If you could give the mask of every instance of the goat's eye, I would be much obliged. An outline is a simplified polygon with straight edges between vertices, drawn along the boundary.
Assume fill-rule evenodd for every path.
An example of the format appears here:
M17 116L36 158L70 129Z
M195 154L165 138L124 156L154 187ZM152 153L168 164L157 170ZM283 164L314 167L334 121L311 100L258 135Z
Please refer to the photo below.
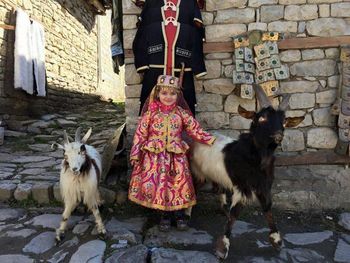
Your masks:
M258 122L261 123L268 121L267 120L267 118L263 116L261 116L260 118L259 116Z

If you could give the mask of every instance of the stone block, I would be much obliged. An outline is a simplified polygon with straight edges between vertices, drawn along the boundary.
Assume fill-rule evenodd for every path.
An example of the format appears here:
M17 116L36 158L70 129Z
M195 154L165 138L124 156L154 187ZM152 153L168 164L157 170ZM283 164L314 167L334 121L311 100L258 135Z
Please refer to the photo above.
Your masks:
M301 60L301 52L298 50L286 50L288 51L284 51L280 52L280 58L282 62L296 62Z
M17 186L16 184L12 183L1 183L0 186L0 201L6 201L12 198L15 190Z
M124 30L123 33L123 48L126 49L132 49L132 44L136 34L136 31L138 30L134 29L130 29L128 30Z
M128 14L140 14L142 10L142 9L138 7L130 0L122 0L123 14L123 15Z
M231 59L232 55L231 53L210 53L206 55L205 56L206 59L215 60L215 59L218 60L222 60ZM232 64L232 59L231 62Z
M348 24L344 19L338 18L320 18L310 21L308 21L306 27L307 32L312 36L317 36L328 37L335 36L350 35L350 28Z
M135 66L133 64L129 64L125 66L125 81L127 85L131 85L140 84L141 82L141 78L139 73L137 73Z
M290 100L289 99L289 104L291 109L298 109L313 108L315 105L315 95L312 93L295 93L297 94L292 94Z
M228 78L232 79L233 75L233 71L235 70L235 66L233 65L227 65L229 66L225 66L224 69L224 76Z
M250 119L246 119L240 116L232 116L234 117L230 118L230 128L232 129L243 130L247 130L249 129L251 124L251 120Z
M267 23L255 22L257 23L249 23L248 26L248 31L258 30L263 31L267 31Z
M331 88L337 88L339 84L339 75L336 75L328 77L327 82L328 87Z
M235 89L235 85L233 84L231 79L224 79L220 78L220 79L207 80L203 82L204 88L206 92L224 95L228 95Z
M255 100L245 99L244 99L232 94L227 97L224 104L224 111L230 113L238 113L238 106L240 105L247 110L251 111L255 111L256 106L255 105Z
M34 184L32 188L32 198L40 204L47 204L51 201L50 200L52 193L52 184L50 183L36 183L38 184Z
M136 28L136 24L138 20L136 15L123 15L123 29L125 30L130 29L134 29Z
M325 60L319 60L309 61L299 62L294 64L290 67L290 71L292 75L299 76L303 76L307 77L314 76L331 76L335 74L336 70L336 62L333 60L327 59L323 59Z
M333 129L325 127L321 127L323 128L314 128L307 131L307 146L312 148L323 149L333 149L336 145L338 138L337 134L336 133Z
M279 0L279 4L282 5L290 5L305 4L306 2L306 0Z
M282 151L286 152L301 151L305 149L305 145L303 132L300 131L295 129L288 129L284 131L284 137L282 143L281 142Z
M139 85L129 85L125 86L125 94L126 98L139 98L141 94L141 90L142 86L141 84Z
M260 15L261 17L261 22L269 22L276 21L284 18L284 6L282 5L269 5L267 6L262 6Z
M219 60L206 60L205 63L208 74L202 77L202 79L216 79L220 77L221 73L221 64Z
M339 58L339 53L340 55L339 48L328 48L330 49L326 49L325 52L326 58L337 58L335 59Z
M214 22L216 24L243 24L253 22L255 21L255 10L252 8L247 8L243 9L234 9L218 10Z
M61 194L60 187L60 183L58 182L54 184L53 189L53 195L54 199L60 202L64 202L63 201Z
M196 116L197 120L201 123L203 128L208 129L218 129L223 128L229 125L229 115L228 113L220 112L199 112Z
M327 108L323 108L315 109L312 113L313 118L315 126L323 126L334 127L335 123L336 123L335 116L333 115L331 115L331 111L330 107L325 107Z
M270 31L274 31L284 33L297 33L298 27L298 23L293 21L275 21L268 24L268 30Z
M212 13L208 12L201 12L202 16L203 24L205 25L209 25L213 24L214 19L214 15Z
M232 37L239 35L246 32L248 27L244 24L221 24L219 25L210 25L205 27L206 35L206 41L209 42L223 42L232 41Z
M337 90L335 89L332 89L328 90L316 93L316 103L323 104L331 104L336 100L337 94Z
M249 0L248 2L248 6L251 7L259 7L263 5L273 5L278 3L278 0Z
M310 20L318 18L318 6L316 5L287 5L285 9L285 17L284 15L285 20L298 21Z
M306 50L302 50L302 59L305 60L306 60L323 59L325 55L322 49L308 49Z
M300 80L298 81L290 81L282 82L281 80L280 85L281 93L302 93L306 92L309 93L316 92L316 91L320 86L319 82L315 81L308 81Z
M127 116L138 116L139 111L140 107L140 100L137 98L127 98L125 101L125 112Z
M322 18L326 17L330 17L330 5L328 4L323 4L319 5L319 16Z
M14 193L14 198L19 201L25 200L29 198L31 196L32 184L22 183L20 184L18 184L17 188Z
M217 94L210 94L207 93L203 94L198 94L197 97L197 104L196 111L200 111L198 112L205 111L222 111L223 109L223 99L221 95Z
M213 11L231 8L239 8L246 7L247 1L248 0L207 0L206 3L206 10L209 11Z
M350 2L348 3L337 3L331 4L331 16L334 17L350 17Z

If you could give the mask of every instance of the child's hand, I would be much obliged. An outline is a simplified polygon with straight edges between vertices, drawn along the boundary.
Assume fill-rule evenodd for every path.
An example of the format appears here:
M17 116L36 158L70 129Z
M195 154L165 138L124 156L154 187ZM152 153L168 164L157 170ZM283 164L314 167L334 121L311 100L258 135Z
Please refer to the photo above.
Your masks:
M139 162L139 160L136 160L134 159L130 161L132 167L133 166L134 166L138 164Z

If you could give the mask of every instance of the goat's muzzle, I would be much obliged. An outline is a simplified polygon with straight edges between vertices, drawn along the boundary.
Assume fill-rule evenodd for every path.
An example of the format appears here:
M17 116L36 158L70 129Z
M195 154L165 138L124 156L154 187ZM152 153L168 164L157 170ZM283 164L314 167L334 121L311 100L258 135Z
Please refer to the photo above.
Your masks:
M79 175L80 173L79 169L75 167L73 168L72 169L74 175Z

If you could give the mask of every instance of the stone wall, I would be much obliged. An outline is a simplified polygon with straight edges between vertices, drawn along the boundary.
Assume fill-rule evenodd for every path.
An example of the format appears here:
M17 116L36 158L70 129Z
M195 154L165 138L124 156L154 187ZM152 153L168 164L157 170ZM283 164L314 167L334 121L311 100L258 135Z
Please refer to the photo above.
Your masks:
M232 37L253 30L282 32L285 38L320 36L327 37L350 35L350 0L206 0L206 6L202 13L205 26L206 42L232 42ZM313 49L280 50L281 61L290 67L290 79L280 82L282 94L291 93L290 106L286 116L305 116L305 120L296 128L286 130L284 139L278 154L288 155L325 150L333 151L337 141L336 120L330 113L330 107L336 98L339 78L338 64L339 60L339 48L317 48ZM250 122L238 115L237 108L239 104L249 110L255 110L255 100L242 99L234 94L235 86L232 82L232 74L235 67L233 53L222 52L204 54L208 74L195 82L198 102L196 117L207 130L215 130L234 137L249 128ZM288 167L278 168L275 197L279 205L290 208L319 208L350 207L346 198L348 185L344 180L349 171L340 166L328 166ZM136 73L132 58L128 58L126 66L126 101L127 129L130 141L138 119L137 115L139 105L138 101L141 87L141 76ZM136 29L136 22L140 9L134 6L130 0L123 0L124 48L131 49ZM326 175L323 170L335 171ZM335 196L331 201L328 197L330 193ZM287 200L296 200L293 204ZM295 170L295 174L289 172Z
M0 3L0 23L10 24L12 6L20 7L28 13L32 19L39 21L45 27L45 48L48 92L48 96L44 98L35 97L13 89L11 82L6 81L5 69L10 57L7 52L11 52L12 47L11 38L13 31L0 29L0 114L14 114L13 109L16 109L16 115L34 114L70 108L99 99L101 95L105 99L124 100L124 79L113 72L110 53L110 37L111 31L110 12L105 16L97 18L90 6L83 0L66 1L62 0L35 1L31 0L7 0ZM98 59L98 43L100 43L101 59ZM7 74L11 73L12 69L8 69ZM102 31L97 31L98 26Z

